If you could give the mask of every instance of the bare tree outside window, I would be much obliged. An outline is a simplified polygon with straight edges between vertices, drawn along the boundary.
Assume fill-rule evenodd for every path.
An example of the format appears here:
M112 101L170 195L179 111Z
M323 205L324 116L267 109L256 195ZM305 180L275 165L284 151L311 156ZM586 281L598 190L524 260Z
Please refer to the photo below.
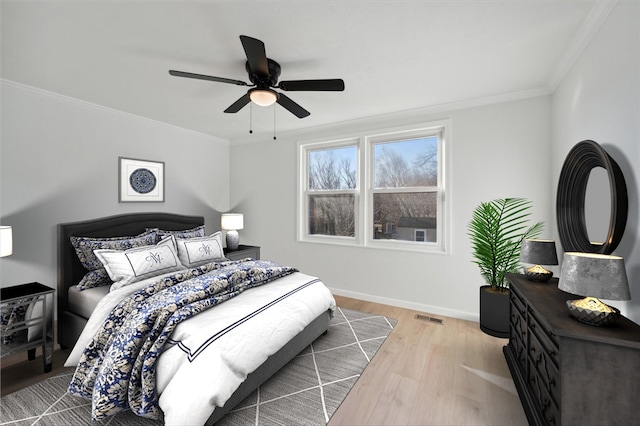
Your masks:
M333 190L354 189L356 186L356 172L355 168L356 152L356 147L343 147L339 148L313 151L309 151L309 190Z
M325 235L355 237L355 195L348 193L340 193L346 190L352 190L356 188L356 156L357 150L355 146L349 146L322 150L310 151L308 160L309 206L309 235Z
M448 170L445 174L445 133L449 134L450 121L444 120L413 127L393 128L336 140L300 142L299 146L300 172L299 178L300 204L298 208L298 236L301 241L442 253L447 251L448 208L445 195Z

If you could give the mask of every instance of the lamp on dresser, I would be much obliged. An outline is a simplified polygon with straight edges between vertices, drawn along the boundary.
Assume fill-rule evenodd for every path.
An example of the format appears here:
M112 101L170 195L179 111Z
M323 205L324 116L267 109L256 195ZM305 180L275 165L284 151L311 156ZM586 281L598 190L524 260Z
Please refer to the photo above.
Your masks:
M567 305L572 316L580 321L591 325L602 326L607 324L618 318L620 314L618 309L602 303L599 298L611 300L630 300L630 292L623 258L618 256L589 253L567 252L564 255L558 287L560 290L587 297L577 300L567 300Z
M226 213L221 215L221 228L226 231L226 243L227 249L232 250L237 250L239 245L239 237L238 230L243 229L243 214L237 213Z
M555 243L553 240L532 239L524 239L521 244L520 261L534 265L524 270L524 274L530 281L547 282L552 278L553 273L540 265L558 265L558 261Z

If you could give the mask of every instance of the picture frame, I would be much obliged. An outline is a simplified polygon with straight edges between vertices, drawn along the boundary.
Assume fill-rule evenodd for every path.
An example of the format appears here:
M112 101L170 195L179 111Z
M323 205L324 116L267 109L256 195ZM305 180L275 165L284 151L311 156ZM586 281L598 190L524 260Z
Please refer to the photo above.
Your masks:
M118 157L119 161L118 183L119 191L119 202L123 203L128 202L164 202L164 190L165 186L164 177L164 162L152 161L122 157Z

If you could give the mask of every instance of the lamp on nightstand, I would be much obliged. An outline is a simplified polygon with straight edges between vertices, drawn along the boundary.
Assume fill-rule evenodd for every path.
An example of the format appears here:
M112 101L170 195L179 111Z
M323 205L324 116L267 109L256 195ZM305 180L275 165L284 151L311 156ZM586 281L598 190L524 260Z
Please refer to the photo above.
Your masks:
M12 226L0 226L0 257L8 256L12 254Z
M221 215L221 228L226 231L226 245L229 250L234 250L238 249L239 243L239 237L238 230L243 229L243 214L235 213L227 213Z
M540 265L558 265L558 261L555 242L551 240L531 239L523 239L520 254L520 261L534 265L524 270L524 274L530 281L545 282L549 281L554 274Z
M608 324L618 318L620 314L618 309L602 303L598 298L613 300L630 300L630 292L623 258L618 256L589 253L565 252L563 260L558 288L563 291L588 297L577 300L567 300L567 305L572 316L582 322L592 325L600 326Z

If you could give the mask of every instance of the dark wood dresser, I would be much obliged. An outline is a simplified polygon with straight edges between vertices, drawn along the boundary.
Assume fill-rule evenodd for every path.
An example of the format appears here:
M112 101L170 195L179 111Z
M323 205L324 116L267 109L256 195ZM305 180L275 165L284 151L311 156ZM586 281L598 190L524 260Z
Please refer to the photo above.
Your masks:
M530 425L640 425L640 326L621 316L616 322L605 327L597 327L584 324L571 317L566 305L566 300L582 298L557 289L558 280L554 278L549 283L536 283L519 274L509 274L510 290L510 330L509 343L503 350Z

